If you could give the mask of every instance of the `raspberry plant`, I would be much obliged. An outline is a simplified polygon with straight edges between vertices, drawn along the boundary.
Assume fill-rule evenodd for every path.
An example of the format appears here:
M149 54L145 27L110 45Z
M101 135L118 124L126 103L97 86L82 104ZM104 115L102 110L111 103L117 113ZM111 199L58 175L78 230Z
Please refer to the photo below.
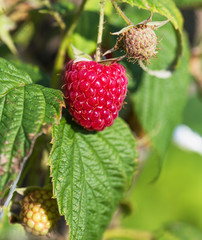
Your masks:
M190 77L188 70L189 52L186 37L183 33L183 19L173 0L144 1L126 0L117 1L113 0L52 1L48 0L34 1L4 1L0 2L0 130L0 197L1 201L0 224L0 235L4 239L12 239L17 233L21 240L36 234L55 239L86 240L105 240L119 238L158 239L158 235L154 232L145 233L134 230L125 231L116 220L116 216L120 219L123 200L132 190L137 180L136 175L140 174L142 160L146 154L155 154L161 164L168 147L174 127L179 123L185 103ZM46 199L46 190L29 192L28 189L33 186L43 187L50 184L52 188ZM64 216L53 232L51 227L57 223L59 216ZM21 201L21 207L16 203ZM26 235L28 231L33 234ZM46 223L41 223L41 218Z

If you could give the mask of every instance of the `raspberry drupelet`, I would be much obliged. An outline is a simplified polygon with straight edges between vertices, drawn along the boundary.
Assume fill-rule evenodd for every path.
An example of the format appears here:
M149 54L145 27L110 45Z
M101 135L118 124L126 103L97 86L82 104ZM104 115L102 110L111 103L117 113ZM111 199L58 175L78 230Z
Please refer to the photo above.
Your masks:
M63 79L64 82L65 96L69 111L75 121L79 124L85 128L90 131L96 130L97 131L101 131L108 127L112 125L114 121L117 117L122 105L127 92L127 88L128 80L126 76L126 72L125 68L121 65L117 63L113 63L109 65L103 65L94 61L81 61L74 63L73 60L67 64L65 73Z

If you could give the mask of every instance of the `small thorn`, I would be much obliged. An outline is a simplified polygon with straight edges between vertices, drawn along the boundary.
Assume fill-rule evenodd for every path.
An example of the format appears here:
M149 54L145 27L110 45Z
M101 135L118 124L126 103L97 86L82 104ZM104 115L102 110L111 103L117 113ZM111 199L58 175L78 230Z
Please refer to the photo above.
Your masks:
M61 89L65 89L63 88L67 85L65 84L63 85L62 85Z

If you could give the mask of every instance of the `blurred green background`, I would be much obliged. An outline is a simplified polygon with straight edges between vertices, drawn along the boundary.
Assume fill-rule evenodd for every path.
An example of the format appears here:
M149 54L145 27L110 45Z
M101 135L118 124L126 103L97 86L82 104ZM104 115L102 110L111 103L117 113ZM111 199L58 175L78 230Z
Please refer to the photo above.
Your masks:
M147 159L138 176L135 184L127 199L132 210L130 214L122 218L122 223L125 228L134 228L140 230L149 230L154 231L165 226L170 223L178 221L188 223L202 230L202 156L198 153L182 149L173 142L172 142L167 153L159 176L158 177L159 168L158 157L154 154ZM200 96L195 93L191 95L185 109L183 123L190 127L194 131L202 133L202 126L201 122L202 116L202 104ZM191 240L193 238L187 238Z

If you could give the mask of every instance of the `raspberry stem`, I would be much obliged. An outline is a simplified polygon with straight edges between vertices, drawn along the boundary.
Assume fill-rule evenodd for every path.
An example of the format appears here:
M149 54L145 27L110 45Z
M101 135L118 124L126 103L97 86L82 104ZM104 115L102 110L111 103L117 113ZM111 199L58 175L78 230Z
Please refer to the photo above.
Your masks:
M96 61L100 61L101 50L102 36L103 31L104 17L104 10L105 0L100 0L100 13L99 24L98 31L97 46L96 55L95 59Z
M123 19L127 24L128 25L133 25L133 21L132 23L131 21L124 13L120 8L116 2L115 0L111 0L111 1L117 12Z
M51 82L51 87L56 89L57 87L58 89L58 75L61 71L63 67L65 56L66 50L67 48L70 44L70 39L76 27L82 12L83 12L84 7L87 0L83 0L73 20L71 25L63 36L58 52L55 60Z

